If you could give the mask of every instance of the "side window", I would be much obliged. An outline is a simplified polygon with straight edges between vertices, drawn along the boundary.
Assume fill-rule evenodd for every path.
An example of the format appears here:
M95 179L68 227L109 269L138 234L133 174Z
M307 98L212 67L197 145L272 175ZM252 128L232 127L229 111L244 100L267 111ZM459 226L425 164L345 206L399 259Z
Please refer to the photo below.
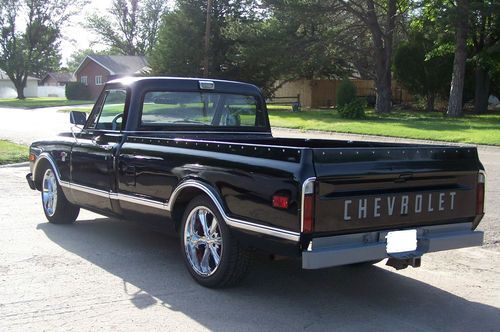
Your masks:
M102 129L107 130L122 130L123 117L126 99L126 91L121 89L114 89L105 91L104 99L99 110L92 114L88 124L88 128Z

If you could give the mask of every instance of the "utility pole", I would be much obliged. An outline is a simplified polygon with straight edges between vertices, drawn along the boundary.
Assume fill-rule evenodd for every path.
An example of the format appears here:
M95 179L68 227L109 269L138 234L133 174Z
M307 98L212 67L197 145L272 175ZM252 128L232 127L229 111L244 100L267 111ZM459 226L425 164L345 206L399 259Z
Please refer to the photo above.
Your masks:
M203 71L204 78L209 76L209 55L210 41L211 23L212 1L213 0L207 0L207 7L206 22L205 31L204 50Z

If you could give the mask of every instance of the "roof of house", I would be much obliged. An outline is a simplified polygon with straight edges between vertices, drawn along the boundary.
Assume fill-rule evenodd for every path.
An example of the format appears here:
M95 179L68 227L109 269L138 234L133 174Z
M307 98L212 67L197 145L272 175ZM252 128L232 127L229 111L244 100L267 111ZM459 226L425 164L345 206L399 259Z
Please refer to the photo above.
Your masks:
M110 75L128 75L139 74L148 69L148 63L145 56L135 56L113 55L88 55L82 62L75 72L75 74L89 61L93 61L98 64L105 69L109 71Z
M4 71L0 69L0 80L10 80L10 79ZM34 80L38 81L39 79L35 77L29 76L28 76L27 80Z
M75 78L72 73L66 72L48 72L43 78L42 80L45 80L47 77L48 76L52 77L56 82L64 83L68 82L75 81Z

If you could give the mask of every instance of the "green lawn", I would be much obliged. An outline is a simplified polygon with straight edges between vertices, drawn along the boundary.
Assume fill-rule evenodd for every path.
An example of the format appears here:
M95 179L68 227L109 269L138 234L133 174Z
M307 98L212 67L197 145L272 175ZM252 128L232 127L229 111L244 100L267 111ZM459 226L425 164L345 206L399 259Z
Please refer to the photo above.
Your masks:
M367 118L360 120L344 119L339 116L337 112L332 110L319 111L305 111L297 113L277 111L270 110L270 121L272 126L305 130L314 130L387 136L469 143L500 145L500 112L483 115L467 115L461 119L445 118L442 113L410 112L396 112L386 115L379 115L371 111L367 111Z
M86 108L80 107L76 107L74 108L69 108L61 109L57 110L57 112L66 113L70 113L72 111L76 111L90 113L92 109L92 107L84 107Z
M39 108L46 107L63 106L76 105L89 104L93 104L93 101L84 100L67 100L66 98L54 97L45 97L41 98L27 98L23 100L12 98L0 98L0 107L26 108Z
M0 165L28 161L29 148L26 146L17 144L4 140L0 140Z

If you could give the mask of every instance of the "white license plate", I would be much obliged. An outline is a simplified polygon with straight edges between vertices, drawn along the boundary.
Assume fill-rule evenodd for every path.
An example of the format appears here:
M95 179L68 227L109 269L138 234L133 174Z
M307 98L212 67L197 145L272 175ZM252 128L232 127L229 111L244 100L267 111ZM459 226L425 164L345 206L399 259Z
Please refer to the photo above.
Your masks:
M417 230L404 230L402 231L398 231L388 232L386 237L387 243L386 249L388 254L392 253L396 253L414 251L417 249Z

